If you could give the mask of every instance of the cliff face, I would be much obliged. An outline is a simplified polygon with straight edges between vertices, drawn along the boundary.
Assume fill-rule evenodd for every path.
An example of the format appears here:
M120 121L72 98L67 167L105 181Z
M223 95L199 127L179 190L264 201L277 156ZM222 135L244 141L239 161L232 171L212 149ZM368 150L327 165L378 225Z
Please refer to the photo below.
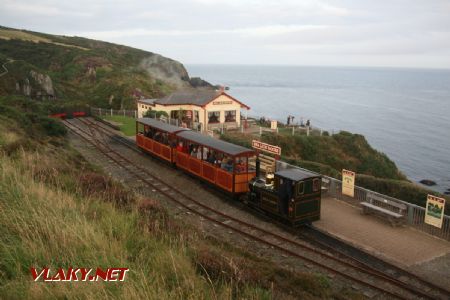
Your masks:
M154 54L145 58L139 63L139 67L146 71L151 76L157 79L168 82L178 87L183 87L189 85L189 76L187 71L184 66L180 63L171 59L169 59L157 54Z
M0 27L0 65L8 61L8 73L0 77L0 95L22 94L37 99L56 99L62 101L79 101L102 107L113 108L134 108L136 99L143 97L148 98L160 97L169 93L176 89L186 87L195 87L198 82L191 80L184 66L179 62L154 53L120 45L78 37L59 36Z

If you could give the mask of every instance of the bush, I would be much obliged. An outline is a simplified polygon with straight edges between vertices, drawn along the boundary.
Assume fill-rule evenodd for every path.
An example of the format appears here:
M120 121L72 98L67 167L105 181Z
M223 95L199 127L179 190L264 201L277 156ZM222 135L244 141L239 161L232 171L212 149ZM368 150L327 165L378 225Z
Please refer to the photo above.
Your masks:
M156 116L156 118L160 118L161 116L165 116L167 118L170 116L166 113L168 112L162 111L158 111L148 110L144 115L144 117L148 117L153 118Z
M40 125L42 126L46 133L50 136L62 136L66 134L67 130L62 123L58 120L47 117L40 117L39 120Z

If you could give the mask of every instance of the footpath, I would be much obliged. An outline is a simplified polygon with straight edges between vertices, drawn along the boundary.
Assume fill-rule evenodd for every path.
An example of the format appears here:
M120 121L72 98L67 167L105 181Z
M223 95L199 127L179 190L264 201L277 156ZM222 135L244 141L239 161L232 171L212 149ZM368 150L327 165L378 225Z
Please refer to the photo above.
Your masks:
M372 215L363 215L360 208L352 206L345 202L333 198L325 197L322 200L321 220L314 222L314 226L323 231L327 232L336 237L387 261L420 274L444 286L450 286L450 242L435 237L407 226L391 227L387 221L378 218Z

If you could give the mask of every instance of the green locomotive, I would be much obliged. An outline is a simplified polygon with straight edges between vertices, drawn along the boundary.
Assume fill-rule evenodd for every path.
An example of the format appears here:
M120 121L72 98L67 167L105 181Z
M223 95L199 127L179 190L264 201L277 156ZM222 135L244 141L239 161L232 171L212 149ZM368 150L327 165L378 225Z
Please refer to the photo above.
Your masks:
M321 187L321 176L313 173L298 169L286 169L267 175L266 180L256 177L249 182L248 202L250 206L257 208L293 226L298 226L303 224L307 224L320 219Z

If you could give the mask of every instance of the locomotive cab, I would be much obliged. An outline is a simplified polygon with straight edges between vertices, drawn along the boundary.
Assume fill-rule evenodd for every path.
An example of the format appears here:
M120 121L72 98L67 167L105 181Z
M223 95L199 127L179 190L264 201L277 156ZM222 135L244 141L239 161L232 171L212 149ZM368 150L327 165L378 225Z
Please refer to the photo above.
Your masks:
M274 175L273 185L267 185L265 181L256 178L249 183L250 192L249 195L249 200L253 206L256 206L265 211L282 219L295 226L315 221L320 219L321 183L321 176L316 174L298 169L289 169L276 172Z

